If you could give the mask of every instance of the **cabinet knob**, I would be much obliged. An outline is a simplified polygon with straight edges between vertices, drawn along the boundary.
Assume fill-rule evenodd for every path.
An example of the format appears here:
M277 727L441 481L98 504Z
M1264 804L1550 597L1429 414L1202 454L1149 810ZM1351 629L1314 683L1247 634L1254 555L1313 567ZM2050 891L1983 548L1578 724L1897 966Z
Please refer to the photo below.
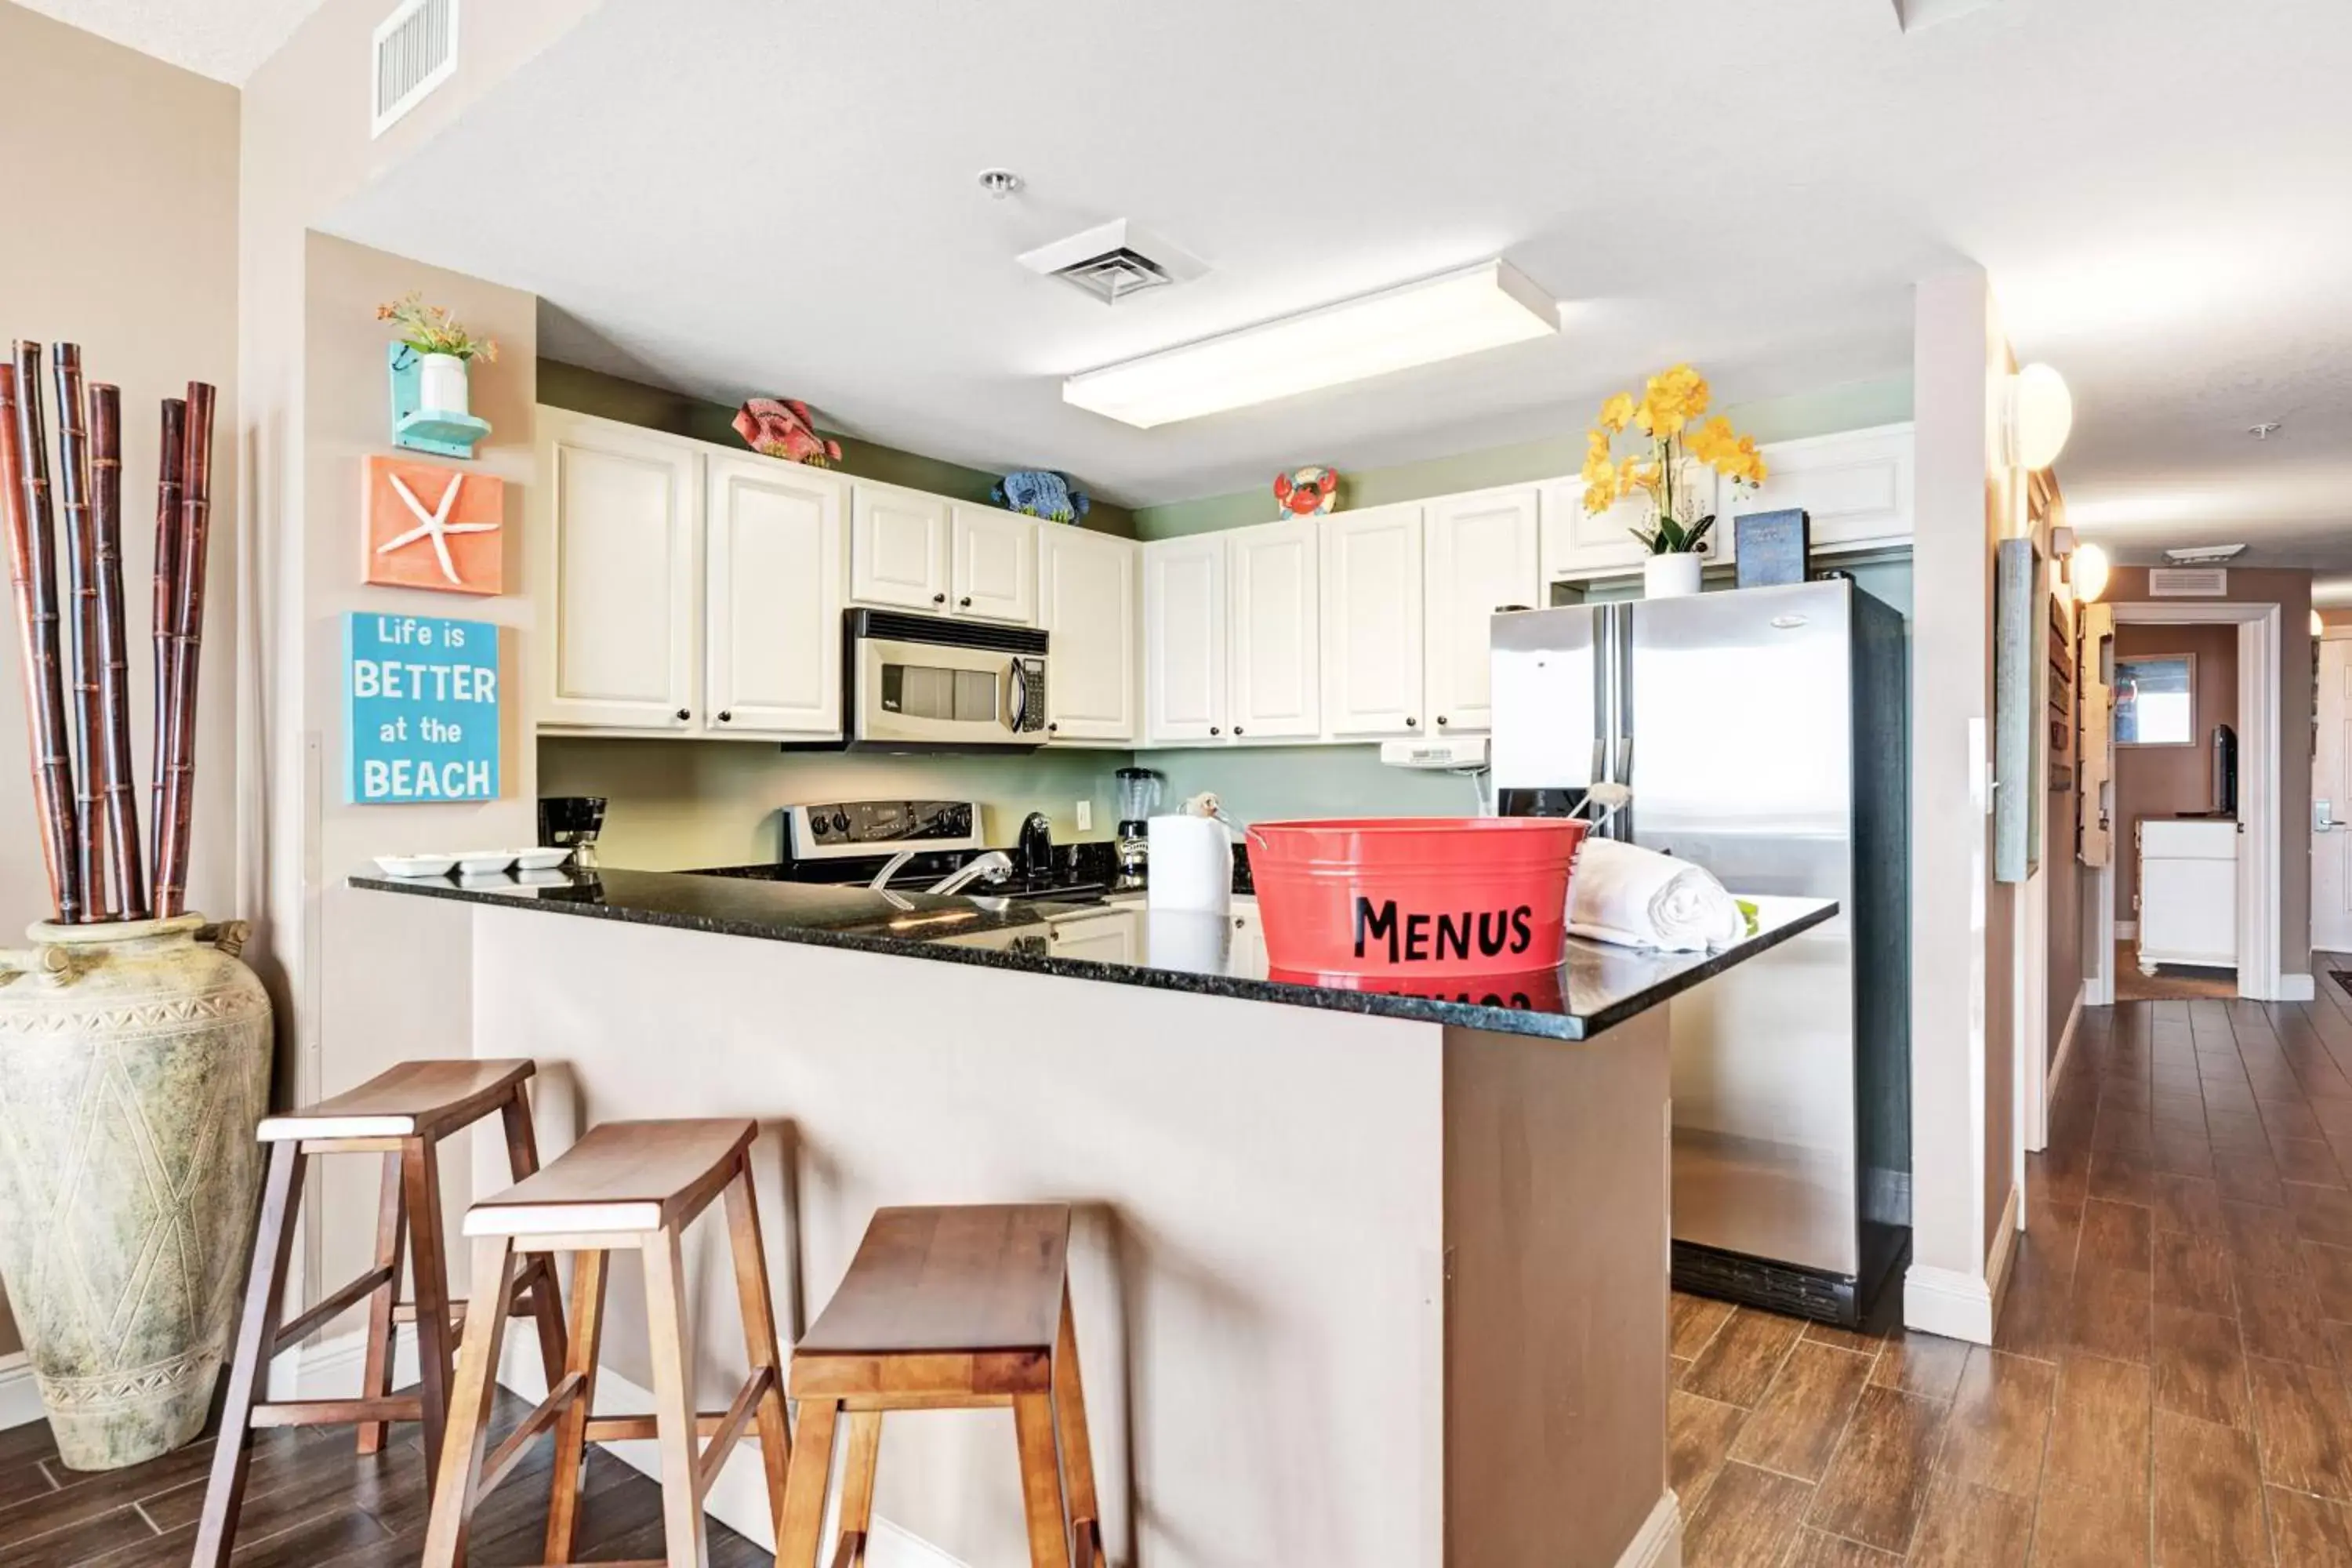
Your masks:
M973 602L971 596L966 595L959 599L959 607L970 608Z
M1441 727L1446 726L1448 722L1446 716L1443 715L1438 715L1435 721L1436 724Z
M721 723L731 722L731 710L722 710L717 714L717 721Z
M1058 722L1049 722L1046 727L1048 733L1055 733L1058 731Z
M1212 726L1209 731L1210 735L1213 737L1222 734L1221 727Z
M676 711L676 719L681 722L690 721L691 715L690 709L681 708Z
M1236 725L1234 731L1237 737L1243 735L1244 732L1244 727Z
M1408 717L1405 721L1406 727L1418 727L1418 721L1417 717Z
M936 605L945 605L947 596L943 592L932 595L932 602Z

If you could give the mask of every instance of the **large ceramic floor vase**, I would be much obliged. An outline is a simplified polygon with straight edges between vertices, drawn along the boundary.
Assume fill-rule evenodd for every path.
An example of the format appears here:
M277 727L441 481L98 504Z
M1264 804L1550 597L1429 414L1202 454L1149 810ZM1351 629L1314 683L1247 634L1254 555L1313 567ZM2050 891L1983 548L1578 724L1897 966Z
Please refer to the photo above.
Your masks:
M261 984L236 955L246 931L188 915L163 921L30 928L30 951L0 953L0 1272L66 1467L102 1470L148 1460L194 1438L205 1422L246 1268L260 1167L253 1130L266 1110L271 1057L270 1005Z

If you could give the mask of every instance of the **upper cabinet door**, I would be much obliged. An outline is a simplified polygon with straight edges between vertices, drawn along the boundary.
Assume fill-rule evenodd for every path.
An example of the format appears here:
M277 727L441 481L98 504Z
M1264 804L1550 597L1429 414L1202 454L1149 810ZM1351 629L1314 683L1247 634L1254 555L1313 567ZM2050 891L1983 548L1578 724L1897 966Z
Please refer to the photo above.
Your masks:
M1056 524L1038 531L1041 626L1049 633L1048 742L1092 742L1133 744L1139 737L1138 629L1140 595L1140 548L1129 541Z
M763 736L837 736L843 729L842 629L846 483L819 470L761 458L708 458L705 729L710 733Z
M1230 716L1235 739L1312 738L1320 733L1318 542L1320 520L1309 519L1229 531L1230 653Z
M1143 547L1147 738L1155 743L1181 745L1226 740L1226 662L1225 539L1219 533L1155 542Z
M1903 424L1767 445L1760 449L1769 476L1760 489L1736 501L1734 510L1744 513L1801 508L1809 513L1810 543L1816 550L1853 549L1909 542L1914 528L1915 445L1914 426Z
M1425 695L1433 733L1486 731L1491 725L1489 653L1491 616L1506 606L1533 607L1542 604L1538 490L1532 486L1447 498L1429 504L1424 518L1426 678Z
M1588 512L1583 503L1585 485L1580 477L1550 481L1542 494L1542 554L1544 581L1631 574L1639 571L1647 553L1632 531L1648 526L1650 515L1647 499L1638 495L1622 500L1600 515ZM1716 515L1717 519L1707 538L1709 563L1728 563L1734 559L1730 518L1720 510L1731 494L1713 470L1693 464L1685 479L1697 489L1697 516Z
M945 611L950 600L950 503L944 499L893 487L858 483L853 489L850 597L861 603L938 613Z
M1410 504L1333 514L1321 519L1321 673L1325 732L1337 739L1418 734L1423 731L1423 530L1421 506Z
M951 610L955 615L1028 626L1037 625L1038 549L1039 522L1021 514L960 503L952 508Z
M679 438L545 408L538 411L538 456L546 510L539 535L552 599L541 722L560 727L687 731L697 719L700 627L698 560L701 500L697 447Z

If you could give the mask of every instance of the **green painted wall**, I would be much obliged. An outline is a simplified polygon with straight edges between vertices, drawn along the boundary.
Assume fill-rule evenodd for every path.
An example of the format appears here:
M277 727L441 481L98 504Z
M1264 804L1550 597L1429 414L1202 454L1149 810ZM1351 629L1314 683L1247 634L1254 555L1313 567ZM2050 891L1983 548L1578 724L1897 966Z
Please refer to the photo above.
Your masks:
M1344 475L1339 505L1354 510L1578 473L1585 458L1586 425L1563 416L1563 433L1545 439ZM1906 378L1852 384L1812 394L1731 406L1724 411L1738 429L1765 443L1906 421L1912 416L1912 386ZM1276 521L1276 511L1269 487L1254 490L1135 510L1135 537L1150 541Z
M737 448L743 444L731 426L735 409L642 383L543 358L538 364L540 403ZM843 446L838 472L972 502L990 504L990 491L1001 475L973 468L830 432ZM1134 538L1134 516L1129 510L1097 500L1083 524L1091 531Z

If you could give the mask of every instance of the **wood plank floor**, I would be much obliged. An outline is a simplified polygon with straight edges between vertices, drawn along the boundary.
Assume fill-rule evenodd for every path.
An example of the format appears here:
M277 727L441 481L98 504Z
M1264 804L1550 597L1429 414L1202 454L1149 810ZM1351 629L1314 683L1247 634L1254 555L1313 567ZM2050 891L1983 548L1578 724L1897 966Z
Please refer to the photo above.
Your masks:
M1851 1334L1677 1295L1673 1305L1672 1477L1685 1506L1686 1568L1889 1568L1897 1563L1976 1568L2209 1564L2216 1568L2352 1568L2352 1005L2325 973L2337 964L2318 954L2320 999L2287 1005L2208 999L2132 1002L2087 1013L2053 1117L2049 1151L2028 1161L2028 1223L1991 1350L1896 1331Z
M393 1568L419 1562L425 1520L424 1461L413 1425L381 1455L360 1459L347 1428L279 1429L259 1434L234 1562L255 1568ZM185 1568L214 1447L209 1439L132 1469L92 1474L68 1471L58 1465L46 1422L0 1431L0 1565L23 1568ZM607 1454L592 1450L585 1476L579 1542L583 1562L660 1558L662 1550L659 1490L652 1481ZM469 1562L481 1567L541 1563L551 1441L542 1437L477 1513ZM709 1533L712 1568L749 1568L772 1560L733 1531L713 1521ZM496 1426L508 1431L528 1410L520 1400L501 1394Z

